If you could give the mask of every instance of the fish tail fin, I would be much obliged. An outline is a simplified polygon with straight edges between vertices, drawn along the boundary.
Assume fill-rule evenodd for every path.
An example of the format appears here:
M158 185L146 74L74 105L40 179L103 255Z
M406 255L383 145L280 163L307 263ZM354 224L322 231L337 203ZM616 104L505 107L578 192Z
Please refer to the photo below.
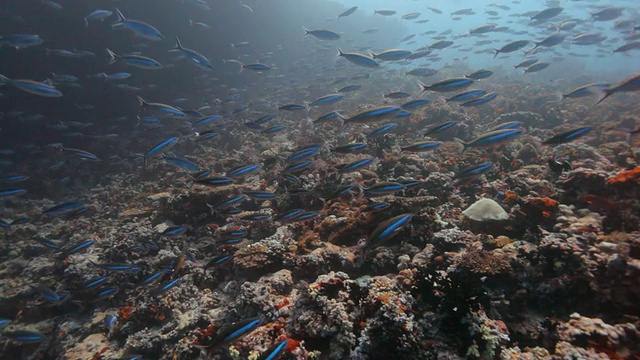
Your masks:
M147 106L148 104L141 96L137 96L137 98L139 102L140 106Z
M418 82L422 89L420 94L424 93L425 92L429 89L429 86L426 85L420 81L418 81Z
M176 45L174 49L175 50L181 50L183 49L180 41L177 35L175 35Z
M344 53L340 48L336 49L338 50L338 56L343 56L344 54Z
M346 124L347 117L345 116L341 113L337 111L336 111L338 122L339 120L339 129L342 130L345 128Z
M110 64L114 64L112 63L116 62L118 57L116 53L115 53L111 50L107 48L106 50L109 56L110 56L109 63Z
M304 32L305 30L305 35L304 35L305 37L310 34L310 32L307 28L303 27Z
M193 22L192 19L189 19L189 25L192 26L193 26Z
M534 42L534 47L528 50L525 50L523 53L526 55L531 54L538 48L539 44Z
M119 9L119 8L114 9L116 10L116 14L118 18L118 21L121 22L125 21L126 19L125 17Z
M10 79L5 76L1 74L0 75L0 85L4 85L5 83L9 82Z
M603 96L602 94L601 98L594 104L597 105L603 101L611 95L613 94L613 91L612 91L608 89L602 89Z
M89 22L87 17L84 18L85 26L85 27L89 27Z
M493 59L495 59L498 55L500 53L499 49L495 49L495 48L493 49L495 52Z
M454 138L455 140L456 141L462 145L463 145L463 148L461 153L464 153L467 149L469 145L468 143L458 138Z

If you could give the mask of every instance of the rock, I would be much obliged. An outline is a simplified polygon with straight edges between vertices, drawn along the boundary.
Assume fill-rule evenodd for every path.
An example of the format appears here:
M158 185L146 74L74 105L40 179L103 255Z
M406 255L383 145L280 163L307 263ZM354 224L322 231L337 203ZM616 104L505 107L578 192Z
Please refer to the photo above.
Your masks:
M481 222L489 220L506 220L509 218L508 214L498 203L491 199L484 198L477 201L462 212L466 217L472 220Z

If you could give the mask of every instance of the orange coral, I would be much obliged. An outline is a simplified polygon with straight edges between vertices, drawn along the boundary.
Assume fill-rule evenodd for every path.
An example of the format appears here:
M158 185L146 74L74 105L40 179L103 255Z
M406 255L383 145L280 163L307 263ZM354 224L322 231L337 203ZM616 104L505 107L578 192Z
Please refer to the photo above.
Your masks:
M118 317L123 320L127 320L127 319L131 318L132 314L132 309L131 305L127 304L125 306L121 307L118 311Z
M611 211L617 208L615 201L599 196L591 194L586 194L580 198L580 200L586 202L592 210L602 210Z
M623 171L619 173L607 181L607 185L621 185L626 184L630 182L636 183L640 183L640 166L630 170Z

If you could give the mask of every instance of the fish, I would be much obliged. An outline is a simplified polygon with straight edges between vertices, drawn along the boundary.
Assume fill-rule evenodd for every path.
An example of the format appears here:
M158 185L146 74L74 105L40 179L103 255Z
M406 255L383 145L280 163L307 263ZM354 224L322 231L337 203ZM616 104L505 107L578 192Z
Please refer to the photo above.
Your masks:
M224 343L228 342L233 341L251 332L255 329L262 324L262 320L258 318L251 318L230 325L221 329L219 335L222 339L221 342Z
M417 152L430 151L435 149L439 147L442 143L438 141L422 141L424 142L420 142L412 144L407 146L401 147L401 151L406 152Z
M406 73L407 76L412 75L410 76L427 77L432 76L436 74L437 74L437 70L436 70L429 68L415 68Z
M93 266L106 271L113 272L136 272L141 270L140 266L134 264L120 263L110 263L98 264L91 261L90 262Z
M386 202L380 202L378 203L373 203L366 206L362 211L365 212L375 212L384 210L390 207L391 205L390 203Z
M166 150L173 146L179 141L179 137L172 137L159 143L147 151L144 155L144 166L146 167L149 158L155 155L160 153L164 150Z
M470 90L465 92L457 94L451 97L446 99L446 102L464 102L486 95L488 92L485 90Z
M640 49L640 41L635 41L633 42L627 43L613 50L614 53L625 52L629 51L630 50Z
M537 62L529 66L524 69L524 73L531 73L540 71L546 69L551 64L544 62Z
M348 173L355 172L366 166L367 166L373 163L374 159L372 158L363 158L365 159L358 160L351 163L343 164L341 164L337 166L340 173L345 174L343 173Z
M150 108L164 112L175 116L186 117L187 115L180 109L173 106L161 103L150 103L145 100L139 95L137 98L141 107Z
M493 163L490 161L485 161L485 162L474 164L464 168L457 172L454 178L458 180L466 180L476 178L489 170L493 167Z
M174 157L170 157L164 154L162 154L162 159L170 164L185 170L195 172L200 171L200 166L190 160L189 160L185 158Z
M384 61L395 61L405 59L413 53L411 51L402 49L389 49L376 54L372 53L371 55L374 59L378 59Z
M0 47L4 46L4 45L12 47L18 50L24 48L41 45L45 42L39 35L23 34L17 34L15 35L11 35L0 37Z
M478 106L486 103L494 99L499 95L495 92L491 92L474 99L469 100L460 104L460 106L467 107Z
M106 277L101 277L94 280L88 282L82 285L81 288L82 290L86 290L91 289L107 281L109 279Z
M520 129L505 129L486 133L479 136L473 140L469 142L465 142L458 139L458 140L464 147L463 151L469 148L490 146L510 141L522 135L523 131Z
M113 64L117 61L121 61L127 65L147 70L158 70L163 68L162 64L155 60L144 56L131 54L119 55L107 48L106 50L110 58L109 64Z
M62 97L63 94L53 86L48 84L33 80L19 79L10 79L5 76L0 74L0 85L8 84L16 88L25 92L43 97L54 98Z
M622 15L624 8L618 7L607 7L591 14L591 18L595 21L607 21L612 20Z
M229 198L214 205L211 205L207 204L212 210L225 208L230 206L238 204L247 199L248 196L244 194L240 194Z
M341 119L344 117L340 113L336 111L331 112L323 115L314 120L313 121L314 124L318 124L327 122L336 119Z
M220 255L211 259L205 266L205 270L213 266L216 266L224 263L232 259L232 255L224 254L225 255Z
M261 200L268 199L275 199L278 195L269 191L264 191L256 190L254 191L245 191L244 194L253 199L257 199Z
M601 89L606 88L610 86L610 84L601 84L593 83L578 87L566 94L562 94L562 99L571 98L579 98L588 96L598 94L597 88Z
M66 246L61 249L63 253L64 251L65 256L68 256L74 254L94 245L96 242L96 240L91 239L84 241L80 242L68 246L68 250Z
M46 339L44 334L40 333L42 332L27 330L15 330L13 331L3 331L2 336L14 342L19 343L24 343L33 344L42 342Z
M269 114L264 116L263 116L256 120L255 123L258 124L263 124L275 118L277 116L274 114Z
M157 296L161 295L174 287L178 285L178 283L183 279L181 278L177 278L175 279L170 281L164 284L162 284L152 291L151 290L151 295L153 296Z
M561 144L572 141L587 134L593 128L590 126L584 126L586 127L581 127L564 132L556 135L542 142L543 145L556 145Z
M308 168L313 162L314 161L308 160L302 160L304 161L300 161L294 162L289 165L283 169L283 173L287 174L288 173L295 173L300 172Z
M109 332L113 326L117 321L117 317L111 314L106 314L103 321L103 325L106 331Z
M155 41L159 41L164 39L164 37L160 31L151 25L142 21L136 20L130 20L126 19L120 10L116 7L116 13L118 17L118 21L113 24L112 23L112 27L123 27L128 29L132 31L135 35L148 40Z
M555 17L561 13L564 9L565 8L559 7L551 7L538 12L535 15L531 16L531 21L542 22L550 19Z
M56 305L58 305L66 301L69 297L70 293L66 291L59 291L57 292L53 290L46 286L37 286L32 289L37 293L40 298Z
M375 129L366 136L369 138L373 138L378 137L387 133L396 128L400 124L396 123L389 123Z
M380 183L377 183L371 187L362 189L364 197L377 197L392 194L396 192L401 191L406 189L405 185L398 182L384 182Z
M86 16L84 18L85 26L87 27L89 26L89 22L92 21L96 20L103 21L113 15L113 11L107 10L97 9L92 12Z
M523 123L519 121L512 121L504 123L503 123L496 126L487 131L490 132L507 129L511 129L518 128L524 125L523 124Z
M421 16L421 13L419 12L411 12L413 13L408 13L402 16L401 18L404 20L413 20Z
M309 30L305 28L302 29L305 31L305 37L309 35L310 35L317 38L321 40L337 40L341 38L339 34L329 30Z
M346 10L340 14L339 13L338 18L345 17L350 15L354 13L358 8L358 6L354 6Z
M317 212L308 212L306 211L293 217L288 220L292 222L304 221L312 219L318 217L320 214Z
M220 115L212 115L204 117L203 118L190 125L193 127L197 127L203 125L208 124L212 122L216 121L222 118Z
M158 271L147 277L140 282L140 285L147 285L152 283L156 281L162 277L164 275L172 272L172 270L168 269L162 269Z
M383 106L363 111L346 119L345 118L345 123L351 124L352 123L364 123L378 121L382 120L387 118L396 116L402 109L396 106Z
M616 93L623 92L634 92L640 90L640 72L625 79L618 83L608 87L601 89L604 95L600 98L596 104L600 103L610 96Z
M265 129L260 132L262 134L273 134L281 131L286 129L287 127L283 125L275 125L273 126Z
M313 144L313 145L306 148L301 149L295 152L286 159L286 160L290 162L293 161L299 161L315 155L319 152L322 146L322 145L317 144Z
M434 126L427 130L424 135L425 136L442 132L458 124L458 122L456 121L447 121L449 122L442 123Z
M95 302L105 299L114 297L120 290L120 288L116 286L115 286L100 291L95 297L92 301Z
M252 174L258 171L262 168L262 165L258 164L253 164L249 165L245 165L239 166L229 170L226 176L230 178L240 177L244 177L248 175Z
M412 100L408 102L401 105L400 107L404 110L411 110L418 109L430 104L432 101L429 99L415 99L417 100Z
M289 339L285 339L275 344L270 347L258 357L258 360L275 360L279 358L288 348L289 344Z
M449 40L442 40L438 41L429 45L429 49L444 49L454 44L454 42Z
M538 42L534 42L535 46L531 49L526 51L526 53L531 53L537 49L539 47L552 47L562 43L564 40L566 36L563 34L559 33L555 33L553 34L548 36L542 40Z
M175 48L169 51L178 51L188 59L192 61L196 66L206 71L213 71L213 67L209 60L203 55L199 53L194 50L183 47L178 37L179 36L175 36L176 43Z
M528 58L516 65L514 65L514 68L526 68L538 62L538 59L536 58Z
M371 68L376 68L380 66L373 57L366 55L358 53L352 52L344 52L338 48L338 56L343 57L352 63L361 66Z
M291 111L296 111L303 110L307 109L307 107L303 105L295 104L286 104L284 105L278 106L279 111L280 110Z
M162 232L160 236L162 238L168 238L173 240L177 239L186 233L189 229L189 227L185 226L169 226L163 231Z
M344 93L353 92L359 90L363 86L359 85L348 85L337 90L338 93Z
M411 94L404 92L396 91L398 92L393 92L386 94L383 95L384 98L396 99L407 98L411 96Z
M597 33L583 33L576 35L572 40L572 44L579 45L592 45L600 43L607 39L607 36Z
M30 177L26 175L7 175L9 176L4 176L0 177L0 183L17 183L27 181Z
M388 9L382 9L380 10L374 10L374 14L376 14L384 16L391 16L397 13L397 11Z
M22 195L27 193L27 190L22 188L18 188L14 189L0 189L0 198L4 198Z
M353 153L361 151L367 148L369 146L365 143L352 143L343 145L337 147L333 149L332 148L332 152L341 153Z
M478 80L490 77L493 73L493 71L482 69L483 70L478 70L470 74L464 76L467 78L473 79L474 80Z
M422 89L421 93L426 91L447 92L456 91L467 87L473 84L474 80L466 78L451 78L437 82L430 85L426 85L420 82Z
M241 67L241 70L245 69L249 70L258 71L256 72L271 70L271 67L265 64L259 63L254 63L248 64L240 63Z
M94 154L84 150L72 148L63 147L62 150L65 155L76 158L81 160L90 161L101 161L99 157Z
M468 34L484 34L492 31L498 26L495 24L484 24L470 30Z
M414 216L414 214L406 213L391 218L381 223L377 226L369 237L368 240L369 243L379 243L390 239L395 236L405 227L409 224Z
M329 94L320 97L314 100L309 103L308 104L309 107L322 105L331 104L343 99L345 95L341 94Z
M554 172L559 174L565 171L570 171L572 170L572 166L570 162L568 161L564 161L560 162L553 158L549 158L547 163L548 163L549 168Z
M67 213L71 211L74 211L84 206L84 202L78 201L70 201L61 203L49 208L45 209L42 213L51 217L56 217L59 215Z

